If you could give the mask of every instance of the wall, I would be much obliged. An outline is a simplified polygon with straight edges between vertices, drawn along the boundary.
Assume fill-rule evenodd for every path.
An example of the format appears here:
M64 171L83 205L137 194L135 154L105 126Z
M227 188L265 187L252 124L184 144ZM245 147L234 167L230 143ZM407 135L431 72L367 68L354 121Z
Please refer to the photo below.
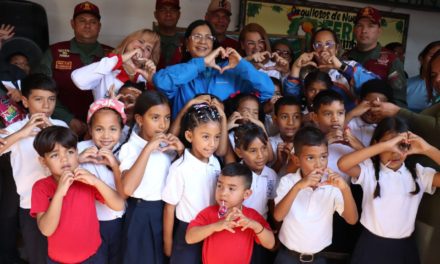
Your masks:
M153 21L155 21L153 13L155 6L155 0L127 0L123 1L115 0L91 0L100 7L102 16L102 27L100 37L101 42L114 46L127 34L140 28L145 27L151 28ZM379 10L393 12L410 14L410 23L408 35L406 54L405 68L410 76L416 75L418 72L419 64L417 58L418 54L424 47L428 43L435 40L440 40L440 30L438 29L440 18L440 13L427 12L376 5ZM72 38L72 34L69 21L72 17L74 5L82 1L36 0L35 2L40 4L45 7L49 21L50 43L52 43ZM199 18L203 18L209 3L209 0L181 0L181 17L178 26L185 27L194 20ZM233 11L231 22L229 30L234 30L238 24L239 9L240 0L231 0ZM360 7L366 4L346 1L328 1L328 3ZM437 20L437 24L432 22Z

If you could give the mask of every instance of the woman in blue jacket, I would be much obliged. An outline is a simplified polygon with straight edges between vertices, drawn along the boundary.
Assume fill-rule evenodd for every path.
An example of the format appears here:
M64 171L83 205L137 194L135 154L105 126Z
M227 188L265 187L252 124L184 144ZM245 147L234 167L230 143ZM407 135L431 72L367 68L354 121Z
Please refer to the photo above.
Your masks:
M226 99L229 95L239 91L246 93L253 92L259 94L259 97L262 102L271 98L274 91L273 83L267 75L256 70L254 66L247 61L242 59L235 49L218 47L212 26L206 21L202 20L197 20L190 24L185 33L186 50L183 56L183 62L179 64L173 65L161 70L154 75L153 80L155 87L166 95L173 103L172 112L174 118L182 107L197 94L206 93L212 94L217 96L222 100Z

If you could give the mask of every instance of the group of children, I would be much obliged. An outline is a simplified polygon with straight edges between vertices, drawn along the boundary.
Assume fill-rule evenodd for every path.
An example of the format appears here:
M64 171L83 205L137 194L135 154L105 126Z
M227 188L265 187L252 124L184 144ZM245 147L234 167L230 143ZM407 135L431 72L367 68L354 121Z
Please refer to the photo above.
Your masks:
M30 111L26 118L7 127L8 134L0 140L0 153L10 152L14 178L20 198L20 225L30 263L167 263L196 263L327 263L324 252L332 243L335 211L351 226L358 222L358 210L352 192L354 185L360 185L363 191L361 223L364 227L352 256L352 263L420 263L413 236L417 208L424 192L431 193L440 185L440 173L424 166L406 167L404 161L408 155L423 154L440 164L440 151L409 131L406 123L397 118L378 119L372 110L375 102L392 99L384 82L374 80L365 83L361 89L361 102L347 114L343 97L331 89L323 76L311 72L305 82L303 103L292 96L278 97L260 106L257 95L235 94L224 103L214 96L207 94L200 95L187 103L172 122L170 104L166 96L156 91L139 92L135 87L121 88L119 96L95 101L90 107L87 118L90 140L80 142L64 122L50 118L55 107L57 90L53 80L43 74L32 74L22 81L23 104Z

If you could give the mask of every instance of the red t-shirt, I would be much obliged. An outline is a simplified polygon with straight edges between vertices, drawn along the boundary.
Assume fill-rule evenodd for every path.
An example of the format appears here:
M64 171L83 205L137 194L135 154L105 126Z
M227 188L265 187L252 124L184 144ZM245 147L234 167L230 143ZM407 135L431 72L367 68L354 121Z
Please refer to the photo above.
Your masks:
M60 219L57 229L52 235L48 237L48 255L54 261L65 263L78 263L87 259L96 253L101 243L99 228L95 204L96 199L104 204L104 199L94 187L80 182L74 181L63 200ZM37 213L46 212L54 195L57 188L57 183L53 177L49 176L38 181L33 185L31 201L31 216L36 217Z
M224 230L220 232L216 232L204 240L202 258L204 264L222 264L226 263L231 264L238 264L249 263L252 255L254 241L259 242L253 230L248 228L244 231L241 231L241 227L236 227L234 233ZM195 226L204 226L219 221L218 214L219 206L215 205L206 208L199 213L195 219L190 222L188 229ZM270 226L262 216L254 209L243 206L242 211L245 216L260 223L266 228L270 230Z

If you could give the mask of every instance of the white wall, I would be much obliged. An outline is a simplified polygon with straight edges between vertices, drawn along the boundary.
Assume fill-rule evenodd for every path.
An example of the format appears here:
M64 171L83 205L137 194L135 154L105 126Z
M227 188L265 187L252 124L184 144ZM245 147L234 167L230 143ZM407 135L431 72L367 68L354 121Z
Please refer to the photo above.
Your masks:
M155 0L93 0L91 1L100 7L102 18L102 27L100 37L100 42L115 46L119 43L124 36L131 32L144 27L152 28L154 17ZM375 5L380 10L401 13L410 14L410 20L407 43L406 54L405 68L410 76L416 75L418 72L419 64L417 58L418 54L424 47L428 43L435 40L440 40L440 13L417 11L406 9ZM33 0L45 7L49 21L50 43L72 38L72 32L69 22L72 16L74 7L80 0L71 1L61 0ZM178 26L185 27L194 20L199 18L203 18L210 0L180 0L181 4L181 16ZM229 30L234 30L238 24L239 8L240 0L231 0L233 11L231 22ZM329 3L360 7L366 4L346 1L334 0L325 2Z

